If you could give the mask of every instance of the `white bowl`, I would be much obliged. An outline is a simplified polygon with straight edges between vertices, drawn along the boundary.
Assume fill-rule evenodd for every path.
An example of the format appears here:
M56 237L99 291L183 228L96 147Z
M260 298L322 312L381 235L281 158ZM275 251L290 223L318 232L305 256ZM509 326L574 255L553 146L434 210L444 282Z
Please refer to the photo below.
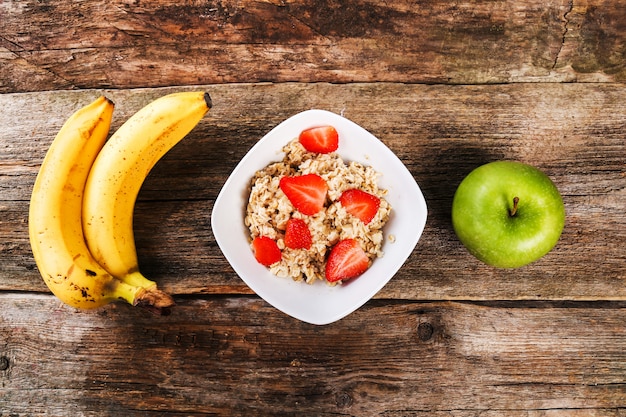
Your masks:
M395 154L378 139L360 126L337 114L321 110L308 110L295 115L278 125L262 138L245 156L236 167L224 185L214 204L211 220L213 233L220 248L234 270L253 291L277 309L299 320L318 325L329 324L342 318L359 308L378 292L395 274L413 251L423 231L427 216L426 202L420 189L411 174ZM280 278L270 273L268 269L257 262L249 245L249 232L244 223L245 212L251 179L256 172L271 163L282 160L284 153L280 150L303 130L317 125L333 125L338 132L340 139L338 153L345 161L357 161L371 166L380 174L379 187L389 191L385 197L392 207L390 218L384 228L383 257L375 259L370 267L364 274L341 285L332 287L318 280L311 284L294 281L290 278Z

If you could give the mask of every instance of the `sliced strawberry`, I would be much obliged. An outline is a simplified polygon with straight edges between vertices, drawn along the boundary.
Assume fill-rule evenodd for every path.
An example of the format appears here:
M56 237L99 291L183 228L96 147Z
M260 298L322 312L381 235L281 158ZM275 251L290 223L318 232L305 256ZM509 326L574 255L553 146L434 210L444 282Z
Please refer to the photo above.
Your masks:
M312 239L310 231L305 221L297 218L290 218L287 223L285 233L285 245L292 249L310 249L312 243Z
M369 259L357 240L351 239L346 239L340 241L332 248L327 261L325 272L326 281L333 282L353 278L360 275L368 269L369 265Z
M359 189L349 189L342 193L339 199L341 205L345 208L347 212L360 219L363 223L368 224L374 217L378 211L380 206L380 198Z
M300 142L306 150L310 152L323 153L323 154L333 152L338 149L338 133L333 126L318 126L320 127L315 127L302 131L299 137Z
M272 239L266 236L259 236L254 239L252 243L255 259L260 263L266 266L269 266L281 260L282 256L281 252L276 242Z
M292 204L297 210L306 215L313 215L317 213L323 208L325 201L328 187L324 179L315 174L300 175L302 176L285 177L281 178L279 185Z

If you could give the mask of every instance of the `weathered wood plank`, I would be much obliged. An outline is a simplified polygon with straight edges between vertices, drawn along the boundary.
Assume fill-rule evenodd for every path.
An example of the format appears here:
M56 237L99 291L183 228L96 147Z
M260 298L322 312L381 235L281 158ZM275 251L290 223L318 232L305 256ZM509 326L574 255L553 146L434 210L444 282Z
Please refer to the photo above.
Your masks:
M428 86L393 84L310 85L292 83L201 86L213 94L215 107L192 134L164 157L144 185L136 211L136 234L142 270L175 294L214 293L250 293L222 256L210 230L210 211L223 183L243 155L263 135L282 120L299 111L315 107L342 113L379 136L406 164L422 188L429 206L429 219L422 239L409 260L377 297L425 300L442 299L498 300L503 299L625 299L626 266L626 218L623 214L626 189L625 147L623 133L626 122L626 89L623 85L593 84L523 84L492 86ZM448 217L455 187L469 170L492 159L521 159L546 170L563 192L567 213L566 229L556 249L537 263L513 272L498 270L480 264L467 253L455 237ZM0 118L6 122L0 134L0 254L0 290L46 291L32 261L27 236L27 215L30 190L43 155L63 121L76 108L91 100L102 91L63 92L0 95ZM147 101L178 88L106 91L117 103L114 128Z
M61 306L53 297L0 293L0 358L5 369L0 370L0 411L4 415L77 416L218 415L308 415L473 416L477 415L538 416L622 416L626 401L626 338L626 310L622 304L527 304L480 305L457 303L413 303L373 301L342 321L321 328L293 320L254 298L179 299L179 307L168 317L156 318L126 305L109 306L97 312L80 312Z
M616 1L590 0L432 2L357 0L155 2L90 0L72 3L7 0L0 5L0 161L0 416L204 416L297 415L509 417L626 417L625 355L626 307L626 190L626 86L626 50L626 10ZM378 135L405 163L425 192L430 217L422 239L405 265L375 299L339 322L321 328L294 320L252 295L222 256L209 227L212 204L231 169L260 137L290 115L309 108L322 108L341 113ZM68 308L48 293L32 261L27 236L28 199L39 165L56 131L72 111L104 92L117 102L114 128L148 101L167 92L187 88L207 88L216 106L198 128L158 164L141 191L135 226L142 270L178 299L171 316L158 317L120 303L87 313ZM496 270L477 263L454 237L449 218L452 195L462 176L483 162L506 158L523 160L544 169L562 190L567 208L567 227L556 249L536 264L514 271ZM582 85L562 81L600 82Z
M352 0L348 1L308 0L304 2L280 1L141 2L92 0L78 3L9 0L0 3L0 93L77 88L128 88L242 82L365 82L378 81L420 83L495 83L525 81L626 81L625 30L626 12L619 2L595 0L588 1L548 0L518 1L429 2Z

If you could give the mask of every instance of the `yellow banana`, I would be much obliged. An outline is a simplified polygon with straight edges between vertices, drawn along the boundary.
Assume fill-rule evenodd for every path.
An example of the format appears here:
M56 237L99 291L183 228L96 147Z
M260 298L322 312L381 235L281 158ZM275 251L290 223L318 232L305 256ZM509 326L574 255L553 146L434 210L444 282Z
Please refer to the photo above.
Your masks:
M101 267L91 255L85 241L82 228L82 202L85 183L92 164L107 138L114 106L107 98L101 96L90 104L78 110L66 121L52 143L43 161L34 185L29 210L29 234L33 255L44 281L52 292L63 302L73 307L86 309L99 307L116 300L123 300L131 304L157 308L171 306L171 297L147 292L144 288L127 284L114 277Z
M189 133L211 108L212 104L209 94L201 92L183 92L166 95L150 103L129 118L111 137L104 146L93 165L88 177L83 204L83 228L88 246L92 254L108 272L129 284L151 288L157 284L141 275L139 268L133 229L133 215L136 198L147 175L160 158Z

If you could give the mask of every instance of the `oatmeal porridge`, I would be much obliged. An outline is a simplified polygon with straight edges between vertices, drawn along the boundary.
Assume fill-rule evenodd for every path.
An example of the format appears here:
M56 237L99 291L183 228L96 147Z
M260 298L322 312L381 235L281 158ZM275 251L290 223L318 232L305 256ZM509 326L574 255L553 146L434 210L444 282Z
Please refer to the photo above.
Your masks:
M274 275L311 283L319 279L333 285L360 274L378 257L382 257L383 227L389 218L391 207L384 197L388 191L378 188L377 182L379 175L372 167L356 162L344 162L336 152L321 153L308 151L296 137L283 148L285 155L282 161L273 163L256 173L252 179L250 193L246 211L245 224L249 229L251 246L260 262L266 265ZM268 261L261 261L258 254L266 249L261 247L262 239L268 244L273 246ZM337 275L335 269L354 267L358 260L362 267L351 275ZM359 251L358 257L352 249L342 248L342 254L331 254L335 247L339 253L339 246L349 246L345 242L351 242ZM314 209L301 205L302 200L320 205ZM333 272L328 270L327 263L332 265ZM302 183L291 186L290 181ZM361 214L368 210L366 217ZM311 190L313 196L306 195Z

